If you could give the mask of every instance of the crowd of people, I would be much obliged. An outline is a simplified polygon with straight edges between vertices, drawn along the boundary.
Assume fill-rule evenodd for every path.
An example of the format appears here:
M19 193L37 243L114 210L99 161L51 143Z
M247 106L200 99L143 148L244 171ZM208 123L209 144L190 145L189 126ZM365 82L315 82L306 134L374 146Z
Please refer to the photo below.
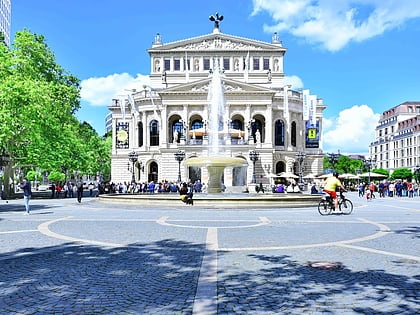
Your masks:
M199 180L195 181L194 183L190 181L188 182L177 182L171 181L163 180L156 183L154 181L146 182L132 182L108 183L104 185L102 193L109 194L107 193L136 194L144 194L167 193L179 193L184 184L188 187L189 191L196 193L206 192L207 190L206 185Z
M376 197L375 193L377 193L380 198L389 197L407 197L412 198L415 196L419 196L419 184L410 182L406 180L388 181L385 180L378 183L373 182L369 183L360 183L358 186L358 196L362 198L366 197L370 199Z

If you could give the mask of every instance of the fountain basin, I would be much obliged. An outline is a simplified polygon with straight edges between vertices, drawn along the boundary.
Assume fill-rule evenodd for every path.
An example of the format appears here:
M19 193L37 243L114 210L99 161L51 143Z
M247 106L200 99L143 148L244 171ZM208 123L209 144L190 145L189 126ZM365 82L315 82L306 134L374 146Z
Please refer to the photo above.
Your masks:
M188 159L185 163L186 166L205 167L207 168L209 177L207 189L209 193L221 193L222 191L221 179L225 168L230 167L247 166L248 164L245 160L241 158L229 157L213 156L208 157L196 157Z

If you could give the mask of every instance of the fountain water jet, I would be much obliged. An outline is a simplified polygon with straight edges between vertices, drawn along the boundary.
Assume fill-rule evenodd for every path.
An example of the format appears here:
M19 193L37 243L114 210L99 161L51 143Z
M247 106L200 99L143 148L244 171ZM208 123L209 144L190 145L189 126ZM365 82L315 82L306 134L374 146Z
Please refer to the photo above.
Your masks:
M221 80L220 69L217 58L215 59L211 82L210 83L208 95L208 106L209 128L208 132L209 138L209 156L205 157L196 157L188 159L184 164L188 166L193 166L206 167L207 169L209 178L208 183L208 193L220 193L222 190L221 179L226 167L245 166L249 165L244 159L224 156L222 152L220 152L220 134L227 134L229 127L224 127L223 119L225 111L225 107L223 85Z

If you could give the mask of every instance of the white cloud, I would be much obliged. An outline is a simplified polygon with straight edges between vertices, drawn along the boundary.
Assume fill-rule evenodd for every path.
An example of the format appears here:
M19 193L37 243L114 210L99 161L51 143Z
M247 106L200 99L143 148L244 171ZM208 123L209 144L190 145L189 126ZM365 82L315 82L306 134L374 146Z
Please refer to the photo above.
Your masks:
M323 133L322 137L323 141L323 152L335 152L339 151L344 154L358 153L365 154L368 152L369 145L375 138L375 127L380 118L380 114L375 114L369 106L365 105L356 105L340 112L338 118L328 119L323 119Z
M338 51L352 41L359 42L381 34L388 30L395 28L404 24L407 20L420 17L420 6L418 0L341 0L337 1L325 0L253 0L254 8L253 15L263 12L269 13L273 21L273 25L264 25L264 30L268 32L288 32L309 42L317 44L330 51Z
M118 98L118 95L123 95L128 93L124 89L134 89L141 90L143 85L150 85L149 77L144 75L138 74L134 77L127 73L122 73L120 74L114 74L103 77L95 77L84 80L81 83L81 99L93 106L107 106L111 104L112 98Z
M302 80L297 76L293 75L291 76L286 76L284 79L285 86L286 85L291 85L293 90L299 89L304 87Z

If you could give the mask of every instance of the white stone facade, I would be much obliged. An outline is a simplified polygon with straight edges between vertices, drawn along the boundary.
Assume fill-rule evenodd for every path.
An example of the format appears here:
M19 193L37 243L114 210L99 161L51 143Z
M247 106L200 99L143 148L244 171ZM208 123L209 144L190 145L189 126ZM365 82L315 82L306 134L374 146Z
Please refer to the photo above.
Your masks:
M248 185L252 180L253 164L248 155L254 149L259 153L259 160L255 163L256 182L270 183L270 174L284 172L298 173L297 152L305 152L304 174L321 173L323 168L323 155L321 146L322 116L325 106L320 98L314 102L311 125L304 117L303 91L294 91L285 86L283 64L286 50L275 34L271 43L224 34L217 28L210 34L165 44L161 40L160 35L156 36L154 44L148 51L150 56L150 85L133 93L134 104L128 101L124 104L126 113L124 119L119 101L114 99L111 106L113 139L111 182L131 181L131 164L128 159L128 153L134 151L139 155L134 167L136 181L145 182L166 180L176 181L178 177L178 163L173 156L177 150L185 151L186 158L206 156L208 152L207 132L209 124L208 103L207 97L215 60L223 68L222 83L224 88L225 114L219 122L223 130L230 130L222 135L222 148L224 156L241 157L249 163L246 169L225 169L224 184L228 187ZM208 180L206 169L194 169L184 166L184 160L180 165L182 181L201 179L204 183ZM237 174L245 174L245 179L238 179Z
M375 141L370 144L369 150L370 156L377 161L376 168L382 168L392 172L398 168L407 168L413 171L419 166L420 162L420 102L405 102L394 107L384 112L381 117L376 128L376 132Z

